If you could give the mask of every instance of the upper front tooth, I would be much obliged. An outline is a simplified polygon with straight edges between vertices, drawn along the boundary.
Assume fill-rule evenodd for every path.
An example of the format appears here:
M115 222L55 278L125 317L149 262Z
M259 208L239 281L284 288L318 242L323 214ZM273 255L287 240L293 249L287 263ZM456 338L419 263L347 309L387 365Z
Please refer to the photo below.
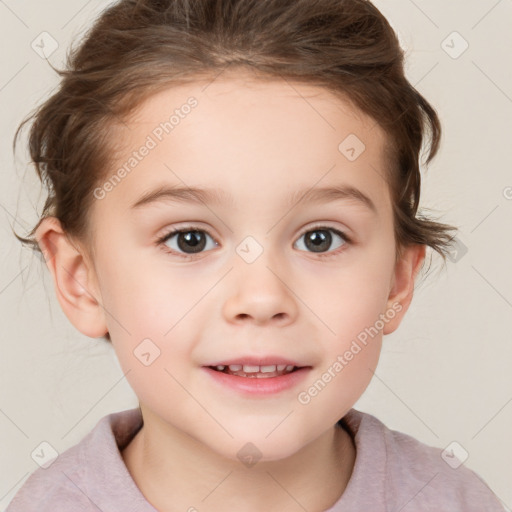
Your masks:
M243 365L243 370L245 373L258 372L260 371L260 367L259 366Z
M216 366L217 370L221 370L220 371L224 370L225 366L223 365L220 365Z
M286 371L288 371L288 372L292 370L293 370L294 366L293 365L289 365L287 366L286 367Z
M235 364L237 365L229 365L229 370L233 372L239 371L243 369L244 373L259 373L257 372L268 373L275 372L276 370L280 371L284 370L291 371L294 367L291 365L268 365L264 366L246 365L241 365Z

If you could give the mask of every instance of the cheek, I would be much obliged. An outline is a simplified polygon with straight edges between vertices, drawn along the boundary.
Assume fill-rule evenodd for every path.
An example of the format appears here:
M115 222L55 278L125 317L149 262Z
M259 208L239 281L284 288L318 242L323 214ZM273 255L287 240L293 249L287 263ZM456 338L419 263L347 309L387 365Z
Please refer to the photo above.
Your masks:
M154 336L162 336L174 327L203 293L205 288L184 279L179 269L165 264L165 255L149 255L139 249L137 258L118 252L105 255L101 279L103 304L107 312L107 322L123 336L149 337Z
M338 397L359 396L367 385L372 376L370 369L374 369L377 365L381 348L382 332L383 326L382 315L385 310L385 296L374 281L365 284L361 280L360 287L347 287L333 299L323 312L326 324L330 325L329 329L325 329L320 342L323 349L323 367L320 372L329 372L323 380L333 382L332 389Z
M323 279L322 291L317 287L312 288L308 304L322 321L321 327L318 331L318 342L322 347L323 356L322 366L319 370L320 378L319 389L327 389L315 396L316 406L329 408L330 399L344 403L357 400L369 383L373 375L372 370L376 369L381 349L383 327L395 316L395 311L386 311L394 258L394 252L383 240L357 258L351 259L349 263L330 273L329 279Z
M339 290L331 301L325 301L323 309L319 309L320 315L329 328L322 326L318 331L320 350L322 359L311 379L299 390L296 397L297 407L303 416L308 418L309 426L314 430L321 429L326 425L335 423L356 403L371 381L379 360L382 344L382 327L378 322L385 306L385 298L381 288L375 282L357 278L353 273L351 279L331 284Z
M381 250L379 259L371 255L363 255L359 258L354 258L345 265L341 264L339 269L334 269L330 272L316 281L316 285L309 287L308 300L308 306L323 322L324 326L319 331L330 347L342 348L365 329L375 325L381 315L385 310L390 289L391 272L393 255L384 258ZM322 286L317 286L321 282Z
M122 370L128 382L140 401L146 404L155 411L166 411L171 415L167 419L172 422L172 418L178 411L181 415L187 408L191 408L195 413L194 404L190 402L190 397L185 390L189 387L188 380L190 370L193 339L190 335L190 326L180 319L183 315L165 315L167 307L162 308L156 307L150 311L142 307L134 309L131 320L132 329L129 334L115 325L112 337L112 344Z

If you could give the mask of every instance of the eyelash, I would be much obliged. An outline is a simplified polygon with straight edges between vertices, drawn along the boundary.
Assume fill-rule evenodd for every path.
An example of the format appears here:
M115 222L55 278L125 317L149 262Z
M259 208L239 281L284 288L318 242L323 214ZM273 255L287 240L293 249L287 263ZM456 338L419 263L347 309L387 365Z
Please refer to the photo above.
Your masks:
M194 231L204 232L213 239L215 243L218 243L208 230L197 226L187 226L186 228L174 229L157 239L156 245L162 248L166 253L178 256L186 260L191 260L195 258L195 255L191 254L188 255L171 250L164 244L176 234ZM325 253L317 253L318 258L325 258L334 257L344 250L345 246L352 244L352 239L343 232L331 227L323 225L317 225L308 228L299 235L299 239L305 234L314 231L332 231L343 239L345 243L340 247L334 251L330 251ZM203 254L205 253L197 253L197 255Z

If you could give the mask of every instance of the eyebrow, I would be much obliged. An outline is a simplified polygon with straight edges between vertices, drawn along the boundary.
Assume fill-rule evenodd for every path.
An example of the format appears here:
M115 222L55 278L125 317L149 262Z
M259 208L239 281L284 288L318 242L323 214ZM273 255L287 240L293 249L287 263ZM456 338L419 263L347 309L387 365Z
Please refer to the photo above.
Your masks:
M188 187L163 185L145 193L129 208L137 210L142 207L159 202L187 202L197 204L215 205L219 206L226 203L232 206L234 204L233 197L229 194L222 190L203 187ZM287 207L292 207L301 202L315 203L339 201L340 200L354 200L369 209L372 213L377 214L377 209L373 201L365 194L361 190L349 185L338 185L340 186L322 187L315 187L307 189L301 189L294 192L290 195L286 204Z

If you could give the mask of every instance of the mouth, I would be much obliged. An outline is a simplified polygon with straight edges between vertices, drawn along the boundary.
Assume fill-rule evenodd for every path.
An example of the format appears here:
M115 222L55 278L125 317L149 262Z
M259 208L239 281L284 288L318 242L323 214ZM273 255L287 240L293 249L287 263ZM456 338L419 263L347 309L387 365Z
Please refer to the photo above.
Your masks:
M228 365L220 365L208 366L208 368L218 372L238 377L263 379L267 378L280 377L297 371L302 368L310 368L291 364L268 364L264 365L244 364L230 364Z
M249 398L263 398L276 395L294 389L307 378L313 366L307 366L297 360L293 360L275 355L259 356L247 355L229 359L220 359L203 367L214 385Z

